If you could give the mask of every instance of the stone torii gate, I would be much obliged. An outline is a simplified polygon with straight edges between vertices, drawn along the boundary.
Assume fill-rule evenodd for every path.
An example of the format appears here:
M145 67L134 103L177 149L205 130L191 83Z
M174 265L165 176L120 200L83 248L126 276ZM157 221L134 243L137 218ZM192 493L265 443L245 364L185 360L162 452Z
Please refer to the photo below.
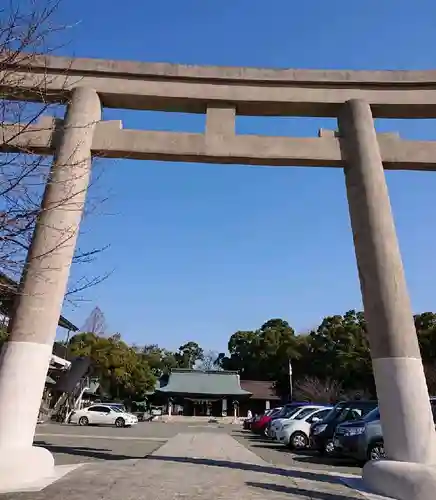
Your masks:
M53 457L47 450L32 446L40 399L64 296L89 180L92 156L212 163L281 166L327 166L343 168L355 249L388 460L366 464L363 478L375 492L405 500L430 500L436 487L436 440L430 403L383 169L436 170L436 142L407 141L394 134L376 134L372 118L436 118L436 71L332 71L202 67L40 56L28 64L12 68L10 85L0 89L4 96L17 96L8 89L19 86L22 100L69 101L64 121L45 118L39 123L24 128L20 125L3 125L1 149L54 155L51 177L47 186L10 328L10 339L3 351L0 372L0 485L1 489L16 487L26 481L49 475L53 469ZM101 107L206 113L206 131L202 134L124 130L118 121L101 122ZM297 138L235 135L236 114L254 116L326 116L338 118L339 131L320 131L319 138ZM42 83L45 95L37 95L31 90Z

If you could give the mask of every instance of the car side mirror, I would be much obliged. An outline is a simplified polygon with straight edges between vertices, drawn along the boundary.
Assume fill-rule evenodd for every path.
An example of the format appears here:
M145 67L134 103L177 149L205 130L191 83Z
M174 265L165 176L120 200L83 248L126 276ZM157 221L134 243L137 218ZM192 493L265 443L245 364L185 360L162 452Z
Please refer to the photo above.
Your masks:
M313 417L312 419L312 423L317 423L321 421L322 419L318 417Z

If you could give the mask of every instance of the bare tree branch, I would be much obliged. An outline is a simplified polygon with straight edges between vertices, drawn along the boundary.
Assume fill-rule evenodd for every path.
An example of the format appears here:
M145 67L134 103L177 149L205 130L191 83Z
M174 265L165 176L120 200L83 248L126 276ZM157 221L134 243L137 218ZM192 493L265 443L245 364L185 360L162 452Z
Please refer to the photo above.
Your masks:
M101 309L97 305L92 311L86 320L84 324L81 329L82 332L87 333L93 333L99 336L105 336L107 333L107 324L105 316Z
M343 393L342 387L339 382L330 379L322 380L315 377L304 377L302 380L298 381L295 385L294 393L296 400L324 403L336 403L341 397Z
M0 124L3 125L0 140L1 150L5 152L0 154L0 271L18 282L21 275L34 230L37 218L41 211L41 202L46 183L50 181L50 165L53 158L34 155L24 147L19 150L8 146L16 142L17 135L26 134L30 127L41 125L41 130L53 125L62 127L62 121L47 120L48 116L56 117L63 114L65 107L61 105L48 104L47 93L48 75L43 73L35 83L34 88L26 90L26 97L20 89L20 74L17 70L18 65L23 71L37 57L48 54L57 49L58 34L69 27L56 23L58 8L61 0L4 0L0 10ZM69 301L74 300L78 293L106 279L110 274L90 277L85 272L83 277L79 276L74 283L70 283L67 295ZM100 252L108 247L76 250L73 261L74 266L93 263ZM82 209L74 205L74 198L77 193L69 192L66 186L70 183L66 182L62 197L53 209L74 210ZM88 196L84 215L87 216L106 200L96 200ZM69 240L75 236L73 232L60 235L56 246L48 250L55 253L59 246L69 244ZM90 188L98 181L99 176L93 176ZM70 163L64 167L73 170ZM6 134L5 130L14 132Z

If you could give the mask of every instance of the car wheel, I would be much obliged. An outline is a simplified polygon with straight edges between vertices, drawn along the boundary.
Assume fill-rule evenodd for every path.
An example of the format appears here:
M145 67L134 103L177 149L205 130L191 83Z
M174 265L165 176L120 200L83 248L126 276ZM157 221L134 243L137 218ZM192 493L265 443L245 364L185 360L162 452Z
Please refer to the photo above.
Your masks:
M115 424L116 427L125 427L125 420L122 418L120 417L116 419Z
M293 449L301 450L307 448L309 443L309 439L308 438L303 432L297 431L291 435L289 443L290 447Z
M89 419L86 417L84 416L79 418L78 423L81 426L87 426L89 423Z
M325 448L325 453L329 455L333 453L335 449L334 446L333 442L334 441L330 440L326 443Z
M384 446L383 442L379 441L371 444L368 449L368 460L370 461L374 461L379 460L385 458L385 453Z

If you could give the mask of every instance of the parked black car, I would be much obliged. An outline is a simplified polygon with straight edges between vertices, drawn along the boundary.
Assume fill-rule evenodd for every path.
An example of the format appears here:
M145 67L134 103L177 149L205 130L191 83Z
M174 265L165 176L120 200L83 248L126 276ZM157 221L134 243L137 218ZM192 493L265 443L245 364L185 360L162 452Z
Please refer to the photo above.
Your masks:
M321 454L334 452L333 436L337 425L343 422L353 420L360 420L368 413L377 407L377 401L361 400L354 400L350 401L343 401L337 404L323 420L312 425L310 432L310 447Z

